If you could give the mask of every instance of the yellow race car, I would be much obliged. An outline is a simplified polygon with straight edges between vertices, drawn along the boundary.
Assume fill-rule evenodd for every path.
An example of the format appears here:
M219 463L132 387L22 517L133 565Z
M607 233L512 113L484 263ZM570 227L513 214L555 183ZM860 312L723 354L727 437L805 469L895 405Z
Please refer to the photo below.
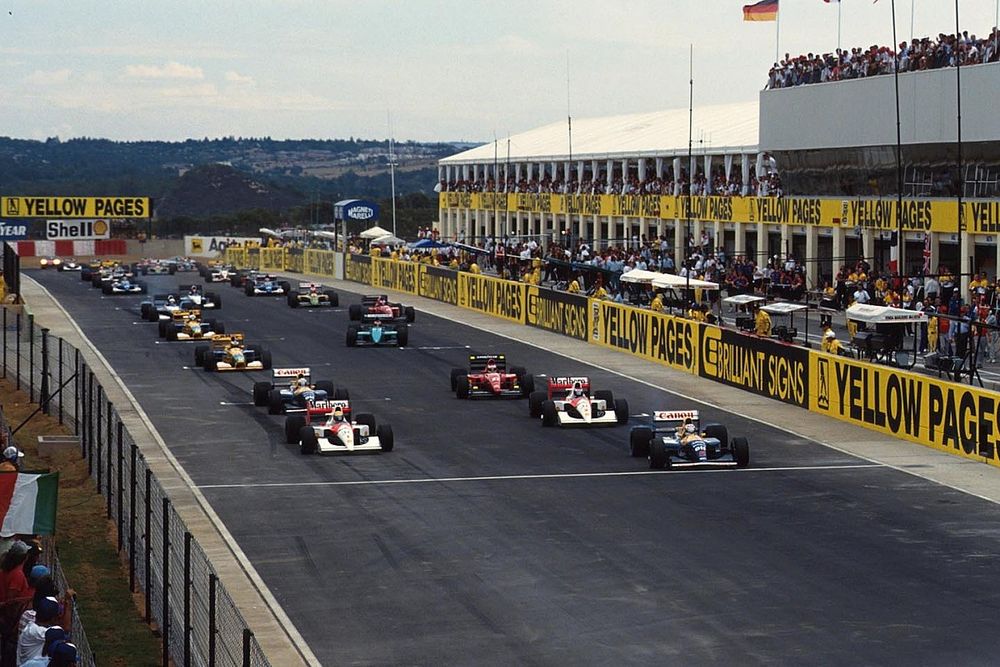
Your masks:
M201 311L197 309L185 310L178 309L172 312L170 320L160 320L159 325L159 336L169 341L213 340L217 336L225 333L224 324L211 320L203 320Z
M246 346L243 333L219 334L212 339L211 345L200 345L195 348L195 363L208 371L235 371L266 370L271 368L271 353L260 346Z

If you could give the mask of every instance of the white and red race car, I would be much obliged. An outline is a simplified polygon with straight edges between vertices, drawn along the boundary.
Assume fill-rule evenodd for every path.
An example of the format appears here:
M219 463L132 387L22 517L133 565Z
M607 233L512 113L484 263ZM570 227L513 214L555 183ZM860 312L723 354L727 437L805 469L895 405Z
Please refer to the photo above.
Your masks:
M589 378L584 376L559 376L547 378L548 384L546 391L532 392L529 396L529 415L535 418L541 417L543 426L612 426L626 424L629 420L629 408L626 399L615 399L611 391L596 391L591 396L591 387Z
M306 414L295 414L287 416L285 426L286 440L291 444L299 444L302 455L317 454L337 454L392 451L394 444L393 432L388 424L376 425L375 416L366 413L359 414L352 420L349 401L329 401L329 405L316 405L307 410ZM319 411L326 409L325 415Z

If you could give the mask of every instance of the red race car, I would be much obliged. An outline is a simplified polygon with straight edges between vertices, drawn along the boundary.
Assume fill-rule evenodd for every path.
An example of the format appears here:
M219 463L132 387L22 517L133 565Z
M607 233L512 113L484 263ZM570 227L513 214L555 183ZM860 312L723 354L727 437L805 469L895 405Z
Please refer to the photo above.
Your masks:
M362 296L362 304L350 304L349 309L350 321L369 321L377 319L383 322L390 322L398 324L402 324L414 322L415 314L413 307L404 306L400 303L389 302L388 297L384 295Z
M501 354L491 355L469 355L469 370L457 368L451 370L451 388L459 399L472 398L525 398L534 390L534 380L532 375L527 374L523 367L512 366L508 371L505 355Z

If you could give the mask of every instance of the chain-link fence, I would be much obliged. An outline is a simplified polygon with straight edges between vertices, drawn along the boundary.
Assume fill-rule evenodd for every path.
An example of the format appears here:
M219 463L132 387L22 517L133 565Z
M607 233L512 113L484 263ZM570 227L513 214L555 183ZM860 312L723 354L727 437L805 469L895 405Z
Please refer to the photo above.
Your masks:
M143 592L145 620L158 628L163 640L163 664L213 667L217 665L266 667L270 664L235 604L220 582L209 559L176 510L94 373L76 348L36 325L32 316L16 306L3 306L0 313L2 325L2 375L30 394L40 410L58 419L80 438L80 449L96 488L105 497L107 518L116 523L118 551L127 559L130 590ZM74 620L73 638L84 657L80 665L95 664L80 621ZM45 550L55 573L60 570L54 547Z

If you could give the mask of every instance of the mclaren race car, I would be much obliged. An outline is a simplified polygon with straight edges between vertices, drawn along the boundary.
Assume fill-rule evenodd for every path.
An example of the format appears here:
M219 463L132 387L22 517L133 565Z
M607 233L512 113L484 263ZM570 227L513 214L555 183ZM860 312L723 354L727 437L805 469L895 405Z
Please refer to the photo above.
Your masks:
M304 285L299 285L297 289L289 292L287 298L288 305L293 308L304 307L317 307L326 306L335 307L339 306L339 296L334 290L330 289L321 290L319 285L312 283Z
M347 347L362 346L384 346L405 347L408 343L408 328L406 324L384 324L378 319L358 325L349 325L346 334L346 343Z
M526 398L534 389L534 378L522 367L513 366L508 369L505 354L483 355L469 355L469 369L456 368L451 370L451 388L458 398Z
M549 377L546 391L532 392L529 396L529 413L532 418L541 417L543 426L611 426L628 423L629 418L628 402L624 399L614 399L611 391L596 391L591 397L589 377Z
M633 457L647 457L651 469L698 467L748 467L750 458L748 438L742 437L729 438L727 427L716 423L701 425L698 410L682 411L655 411L652 424L634 427L630 433L630 452Z
M220 322L202 319L202 314L200 310L190 310L176 309L171 314L171 320L159 320L159 335L169 341L207 341L212 340L218 335L225 333L224 325Z
M349 316L351 321L372 321L376 319L383 321L403 324L415 322L415 312L413 308L404 306L400 303L390 303L386 295L377 295L373 296L363 296L361 304L350 304L349 309Z
M388 424L376 425L375 416L366 413L359 414L352 420L349 415L349 405L347 401L335 402L331 413L323 420L314 420L307 425L305 415L291 415L286 418L286 436L290 444L299 443L301 454L330 454L392 451L394 444L393 432Z
M200 345L195 348L195 364L201 366L207 371L233 371L266 370L271 368L271 353L259 346L246 346L243 333L234 333L215 336L209 345Z
M331 381L312 381L310 368L281 368L272 370L272 382L256 382L253 387L253 401L256 406L267 406L270 415L305 411L315 406L326 407L334 400L345 400L349 398L349 393L345 388L335 387Z
M289 282L279 280L276 276L269 274L258 274L251 279L247 279L244 286L244 291L247 296L270 295L283 295L287 294L292 290Z
M142 294L146 293L147 289L145 284L123 274L119 277L115 277L102 283L102 292L106 295L131 294Z
M204 281L211 283L229 283L238 271L231 265L212 266L204 273Z
M56 268L60 271L82 271L82 265L74 259L67 259L69 260L64 260L59 263Z

